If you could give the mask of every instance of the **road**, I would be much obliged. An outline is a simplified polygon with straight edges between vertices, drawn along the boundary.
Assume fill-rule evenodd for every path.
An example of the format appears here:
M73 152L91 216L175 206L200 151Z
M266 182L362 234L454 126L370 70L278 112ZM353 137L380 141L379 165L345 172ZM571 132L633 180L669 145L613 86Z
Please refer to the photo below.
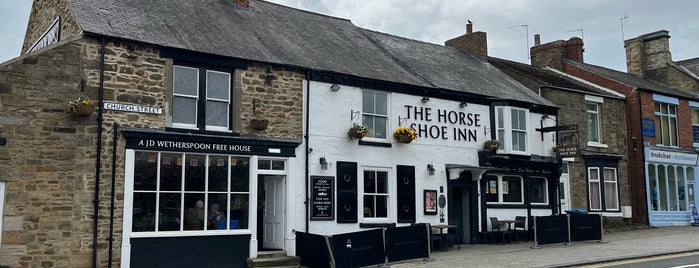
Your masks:
M658 268L662 267L667 268L699 268L699 252L691 252L687 253L675 254L645 258L633 259L585 266L582 267L589 268Z

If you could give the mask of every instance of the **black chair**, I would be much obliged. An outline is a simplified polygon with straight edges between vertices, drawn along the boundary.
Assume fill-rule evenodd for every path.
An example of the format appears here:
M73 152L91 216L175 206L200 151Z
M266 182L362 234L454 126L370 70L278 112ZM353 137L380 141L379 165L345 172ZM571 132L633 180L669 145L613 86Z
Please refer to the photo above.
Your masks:
M528 241L528 233L526 229L526 217L524 216L516 216L515 218L514 227L515 228L510 231L514 234L516 240L519 241L519 239L518 232L522 232L524 235L525 241L529 242Z
M494 235L499 234L502 236L502 240L503 244L507 241L506 239L509 235L509 228L506 230L501 229L501 224L498 219L497 217L490 217L491 224L490 241L492 243ZM509 239L510 244L511 243L511 239Z
M442 239L442 235L440 233L436 233L434 232L434 228L432 228L431 224L428 223L427 226L429 231L430 237L430 246L433 252L435 247L434 246L436 241L438 243L441 250L445 250L446 248L445 242L447 242Z
M454 225L458 227L452 229L448 232L447 237L448 240L447 243L451 248L455 244L460 251L460 247L461 241L459 240L459 236L461 233L461 226L459 221L450 220L448 225Z

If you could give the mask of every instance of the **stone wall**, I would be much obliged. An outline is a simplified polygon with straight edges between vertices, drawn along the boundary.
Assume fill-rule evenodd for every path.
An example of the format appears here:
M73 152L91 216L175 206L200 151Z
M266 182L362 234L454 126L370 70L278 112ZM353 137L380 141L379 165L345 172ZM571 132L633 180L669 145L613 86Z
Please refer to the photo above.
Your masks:
M52 24L59 16L60 31L59 36L60 40L66 40L77 35L81 31L69 8L68 4L66 0L53 0L49 1L43 0L36 0L33 4L23 43L21 54L25 54L30 47L41 37Z

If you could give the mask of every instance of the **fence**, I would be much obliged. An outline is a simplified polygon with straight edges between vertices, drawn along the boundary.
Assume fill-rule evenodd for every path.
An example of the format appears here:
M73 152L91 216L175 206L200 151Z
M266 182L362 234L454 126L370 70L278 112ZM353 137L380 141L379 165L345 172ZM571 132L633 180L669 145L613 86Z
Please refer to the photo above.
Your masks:
M385 228L327 236L301 232L296 232L296 248L297 256L301 258L301 266L324 268L350 268L371 265L375 265L404 260L422 258L429 258L430 250L429 230L427 224L419 224L410 226Z
M575 241L597 240L602 241L603 230L602 217L597 214L564 214L566 215L538 216L534 216L534 248L538 248L539 245L545 244L562 243L571 244Z

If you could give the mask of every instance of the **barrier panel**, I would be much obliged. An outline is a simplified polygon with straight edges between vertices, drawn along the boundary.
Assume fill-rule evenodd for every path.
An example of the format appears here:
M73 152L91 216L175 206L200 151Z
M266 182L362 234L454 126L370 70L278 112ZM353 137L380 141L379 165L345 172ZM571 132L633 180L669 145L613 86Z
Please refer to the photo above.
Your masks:
M296 232L296 256L300 257L301 265L306 267L323 268L331 268L333 261L329 249L329 242L327 236L300 232Z
M409 226L377 229L327 236L300 232L296 232L296 256L300 257L301 266L317 268L349 268L381 264L404 260L422 258L429 258L429 234L426 223Z
M411 259L424 258L429 258L429 234L426 224L418 224L420 225L415 225L403 227L387 228L385 231L385 235L386 253L388 262L393 262Z
M597 214L569 214L570 219L571 241L599 240L602 240L602 225L601 216Z
M603 241L603 234L602 217L597 214L564 214L566 215L542 216L534 217L534 232L535 248L542 244L563 243L571 244L574 241L596 240Z
M538 216L534 217L535 221L535 244L538 245L543 244L564 243L569 241L568 219L566 215L554 215L552 216Z

